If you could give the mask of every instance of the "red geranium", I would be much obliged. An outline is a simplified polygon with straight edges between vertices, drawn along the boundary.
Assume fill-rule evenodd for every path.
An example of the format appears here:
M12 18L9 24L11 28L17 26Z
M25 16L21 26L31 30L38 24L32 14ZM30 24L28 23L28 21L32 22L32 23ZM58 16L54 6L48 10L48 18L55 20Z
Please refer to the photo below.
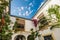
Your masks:
M36 28L38 23L37 19L34 19L32 20L35 26Z

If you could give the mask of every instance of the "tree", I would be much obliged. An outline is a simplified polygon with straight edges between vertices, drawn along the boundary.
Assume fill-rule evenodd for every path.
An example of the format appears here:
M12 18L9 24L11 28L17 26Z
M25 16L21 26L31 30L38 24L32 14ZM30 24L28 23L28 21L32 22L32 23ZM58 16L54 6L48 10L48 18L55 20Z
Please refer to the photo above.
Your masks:
M52 5L49 9L48 7L48 12L51 19L53 19L51 16L52 14L56 14L55 15L57 19L54 19L54 20L58 21L56 22L52 25L50 26L52 26L51 29L56 28L56 27L59 28L60 26L60 6L58 5Z
M6 0L0 0L1 4L0 2L0 40L10 40L11 38L12 32L9 28L9 27L11 20L10 19L9 12L6 13L6 7L10 5L9 4Z

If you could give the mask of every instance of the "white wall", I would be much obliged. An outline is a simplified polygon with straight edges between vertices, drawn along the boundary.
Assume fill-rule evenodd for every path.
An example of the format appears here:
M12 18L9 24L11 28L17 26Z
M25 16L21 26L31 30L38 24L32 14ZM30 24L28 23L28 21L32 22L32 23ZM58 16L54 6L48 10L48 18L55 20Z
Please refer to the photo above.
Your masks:
M53 29L54 38L57 40L60 40L60 28L57 28Z
M25 20L25 31L30 31L32 27L35 31L35 27L32 21L30 20ZM14 17L10 17L11 22L10 27L11 25L11 29L12 29L16 20L16 18Z
M30 20L25 20L25 31L30 31L32 27L35 31L35 28L33 22Z

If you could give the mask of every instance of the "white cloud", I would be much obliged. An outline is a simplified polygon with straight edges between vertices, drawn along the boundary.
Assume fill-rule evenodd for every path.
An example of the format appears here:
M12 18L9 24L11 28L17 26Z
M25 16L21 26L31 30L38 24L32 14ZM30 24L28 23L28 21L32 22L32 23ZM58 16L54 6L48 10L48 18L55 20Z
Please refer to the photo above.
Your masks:
M32 2L28 5L31 6L33 7L33 3Z
M21 10L24 10L24 7L21 7Z
M23 13L23 16L25 16L25 13Z
M34 11L33 10L28 13L30 14Z
M19 12L21 12L21 9L19 9Z
M27 16L29 16L29 12L27 10L25 14Z
M27 12L29 11L26 11L25 15L28 16L34 11L32 9L31 11Z
M29 16L29 14L24 14L27 16Z
M31 6L32 4L33 3L28 4Z
M15 9L16 11L21 12L21 8L20 7L16 7Z
M28 11L26 11L26 14L28 14Z
M28 7L29 12L31 8L32 7Z
M23 14L19 13L19 17L20 16Z

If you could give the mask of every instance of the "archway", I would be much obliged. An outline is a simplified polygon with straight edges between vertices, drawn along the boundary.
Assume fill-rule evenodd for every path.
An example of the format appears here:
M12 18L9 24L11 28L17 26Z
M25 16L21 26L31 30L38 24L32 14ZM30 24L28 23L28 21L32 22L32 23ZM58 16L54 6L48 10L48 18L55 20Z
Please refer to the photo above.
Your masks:
M26 40L25 36L23 35L18 35L13 39L16 40Z
M34 40L34 37L31 35L30 34L27 38L27 40Z

